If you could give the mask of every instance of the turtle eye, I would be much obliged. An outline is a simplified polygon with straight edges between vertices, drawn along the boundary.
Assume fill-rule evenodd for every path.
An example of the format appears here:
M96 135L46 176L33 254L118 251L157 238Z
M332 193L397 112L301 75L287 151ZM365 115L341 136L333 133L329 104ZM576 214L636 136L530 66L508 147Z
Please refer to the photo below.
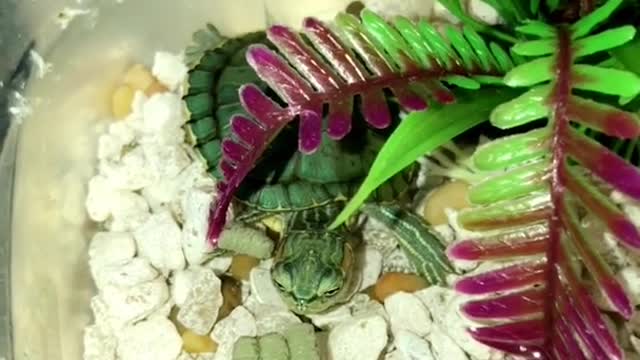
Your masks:
M284 285L279 282L275 280L273 282L278 289L283 292L286 292L286 289Z
M336 288L331 289L325 292L324 295L326 297L330 297L334 296L339 292L341 288L340 287L336 287Z

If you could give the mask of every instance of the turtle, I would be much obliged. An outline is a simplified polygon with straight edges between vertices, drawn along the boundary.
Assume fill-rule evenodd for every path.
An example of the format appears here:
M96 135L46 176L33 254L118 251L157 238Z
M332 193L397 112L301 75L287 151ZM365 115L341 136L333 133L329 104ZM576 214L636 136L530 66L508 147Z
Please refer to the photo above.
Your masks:
M358 222L353 221L330 232L327 228L358 188L392 128L383 130L367 127L362 119L354 119L352 131L341 140L332 140L324 133L320 149L312 154L302 154L297 147L297 125L295 121L287 125L275 138L258 163L247 176L236 193L234 201L240 206L233 221L250 225L263 223L279 232L271 273L273 282L283 300L292 311L301 314L320 313L349 300L360 286L359 263L356 250L361 243ZM186 125L191 142L206 164L210 175L221 180L218 164L222 155L221 140L230 135L230 120L233 114L246 114L239 100L238 89L242 84L252 83L258 86L277 102L283 103L255 73L244 57L249 44L261 43L273 48L263 30L224 40L216 46L206 50L189 71L183 100L189 115ZM451 269L446 257L441 239L418 215L398 204L409 196L418 166L413 166L390 179L373 194L362 212L378 219L397 235L399 243L420 274L432 283L442 283Z

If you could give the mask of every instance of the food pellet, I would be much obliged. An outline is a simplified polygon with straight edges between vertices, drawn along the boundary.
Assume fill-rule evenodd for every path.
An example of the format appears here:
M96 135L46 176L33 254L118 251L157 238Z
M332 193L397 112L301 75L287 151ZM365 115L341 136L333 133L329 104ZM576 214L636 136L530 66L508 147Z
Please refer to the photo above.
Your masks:
M113 92L112 99L112 112L115 118L121 119L125 117L131 113L132 107L132 102L134 95L134 90L130 86L126 85L121 85Z
M219 345L208 335L200 335L196 334L189 330L186 330L182 335L183 344L183 348L186 352L191 353L211 353L216 351Z
M411 293L425 288L429 285L426 280L419 276L414 274L409 274L393 272L383 274L376 284L373 291L374 299L382 303L388 296L401 291Z
M251 256L245 255L235 255L232 260L230 268L230 272L233 278L240 280L249 280L249 275L252 269L259 264L259 259Z
M126 73L124 77L124 83L129 86L135 90L139 90L146 91L156 80L149 70L145 66L141 64L136 64L129 69Z
M469 184L461 181L452 181L441 186L432 191L425 199L423 207L423 215L425 220L432 225L440 225L448 223L448 220L445 211L446 208L450 208L454 210L458 210L466 208L470 206L468 199Z

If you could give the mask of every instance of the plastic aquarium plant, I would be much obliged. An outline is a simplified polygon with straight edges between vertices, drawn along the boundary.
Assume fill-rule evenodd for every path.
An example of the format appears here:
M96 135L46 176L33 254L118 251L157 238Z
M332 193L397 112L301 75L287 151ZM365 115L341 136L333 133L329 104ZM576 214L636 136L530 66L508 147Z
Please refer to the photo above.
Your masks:
M585 283L594 282L621 319L629 319L634 311L630 298L592 244L603 240L601 233L586 232L581 222L587 216L594 218L624 246L633 249L640 249L640 233L627 216L610 200L609 195L614 190L634 200L640 200L640 170L630 163L640 132L637 101L622 107L640 93L637 63L638 45L635 26L613 26L613 12L624 5L638 6L621 0L609 0L596 9L593 1L583 1L574 8L565 8L565 16L574 15L580 19L572 23L529 21L516 28L519 41L512 49L515 54L527 57L528 61L512 69L504 78L504 83L511 87L528 89L525 93L492 109L490 120L494 126L504 129L545 121L539 128L496 140L479 148L473 158L475 167L488 178L472 186L469 196L474 208L459 215L458 221L466 228L491 234L453 244L448 251L451 258L476 261L507 261L508 266L460 280L455 286L458 291L480 297L465 304L462 310L467 316L486 325L469 330L475 339L489 346L528 358L557 359L622 359L624 354ZM402 159L407 163L417 159L409 146L423 146L434 138L425 132L422 139L410 135L421 123L405 121L399 127L381 152L367 180L334 225L346 219L368 193L405 164L391 164L391 159ZM598 26L606 28L596 33Z
M511 90L497 90L495 84L501 84L502 76L514 66L513 58L496 43L487 41L470 26L459 29L448 27L445 38L427 21L412 22L405 18L397 18L391 25L374 13L365 9L359 18L342 12L336 17L334 30L314 18L305 19L301 35L284 26L273 26L266 31L277 52L264 45L255 45L249 48L246 55L248 63L254 68L257 74L270 88L270 95L251 83L240 87L241 102L249 117L238 115L231 120L231 136L223 141L223 155L219 165L224 179L218 183L218 197L211 214L208 238L214 246L225 224L227 210L233 194L264 152L273 138L291 121L299 121L299 150L306 155L317 150L323 129L323 119L327 119L326 131L331 138L340 139L350 132L355 111L373 128L387 128L398 115L390 106L392 102L408 112L448 106L459 109L460 117L447 119L437 115L439 122L424 117L430 110L417 116L430 125L428 132L448 131L433 144L437 147L476 124L486 120L491 109L517 94ZM450 87L465 89L463 101L458 102ZM478 96L466 96L472 91L480 91ZM485 113L478 113L477 108L483 108ZM480 90L481 84L490 85Z
M609 149L585 135L574 123L620 139L634 139L640 135L640 120L636 114L595 99L595 94L619 96L622 101L635 97L640 91L640 77L629 71L582 63L585 58L621 45L633 39L636 33L634 26L622 26L593 34L594 28L606 20L622 1L612 0L573 24L553 27L537 21L516 29L539 39L519 43L513 48L516 53L536 58L510 71L505 78L507 85L531 87L526 94L495 108L490 123L500 128L510 128L544 118L548 124L538 129L494 141L478 149L474 157L475 166L482 171L499 173L472 187L469 197L475 208L460 215L459 220L465 228L476 230L504 230L497 235L463 241L452 246L448 251L452 258L470 260L516 260L513 265L460 280L455 287L459 292L489 297L468 302L462 311L470 317L493 324L471 330L472 336L483 343L511 353L549 359L622 359L623 353L595 304L593 294L585 287L585 280L593 281L620 316L628 320L635 311L627 293L593 246L593 242L602 241L602 234L585 231L580 222L587 214L594 217L625 247L640 249L640 232L608 196L613 189L635 200L640 200L640 170Z
M328 133L337 140L349 132L350 112L358 110L372 127L383 127L390 123L388 101L396 101L410 113L388 139L361 188L332 226L338 226L357 210L372 191L403 168L486 119L501 130L540 123L539 128L502 138L481 147L473 157L474 164L488 179L473 186L469 195L474 207L460 215L459 222L469 230L486 231L495 234L459 242L448 249L451 258L477 261L498 260L511 264L500 269L462 279L455 285L458 291L479 297L463 306L464 314L487 325L469 330L474 338L487 345L526 358L561 359L623 359L623 353L585 284L593 281L622 319L630 319L634 309L625 290L592 245L600 235L584 231L581 222L587 214L598 221L626 247L640 248L640 233L608 196L614 190L636 200L640 199L640 171L628 161L636 148L640 129L635 98L640 91L640 81L633 55L640 55L634 26L619 26L621 16L613 11L638 5L622 0L596 1L487 1L499 11L507 24L492 28L468 17L457 0L440 1L465 22L464 31L448 30L446 40L425 22L414 24L402 18L390 25L366 10L361 21L349 15L338 15L335 33L313 18L304 22L305 40L285 27L274 26L267 33L279 52L256 46L247 53L248 61L281 99L274 99L250 84L240 89L244 107L253 119L236 116L221 164L224 176L210 222L210 240L215 240L222 229L231 195L278 132L290 121L300 119L299 150L310 154L317 146L323 116L329 117ZM513 43L511 55L487 39ZM385 98L383 90L395 96ZM614 141L598 142L603 137Z

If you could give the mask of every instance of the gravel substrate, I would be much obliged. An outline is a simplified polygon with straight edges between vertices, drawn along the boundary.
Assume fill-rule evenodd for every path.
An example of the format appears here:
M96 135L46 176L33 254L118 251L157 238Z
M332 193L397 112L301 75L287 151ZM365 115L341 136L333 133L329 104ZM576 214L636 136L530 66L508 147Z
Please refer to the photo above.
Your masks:
M85 360L143 360L232 359L234 344L242 337L256 337L257 348L287 344L289 356L282 355L282 359L304 359L363 360L390 359L490 360L506 359L505 355L478 344L470 338L465 329L475 324L459 315L460 304L468 299L445 287L431 286L411 293L399 291L381 301L375 300L367 289L378 282L384 273L413 271L391 235L376 223L367 223L364 232L365 245L360 252L363 281L360 292L349 302L323 314L303 319L288 310L276 292L270 277L271 258L261 259L239 283L237 306L229 307L223 296L228 274L244 270L232 269L232 255L214 256L207 250L205 238L209 205L214 195L214 182L190 145L184 142L185 133L182 127L186 120L181 101L181 89L187 70L180 55L157 52L151 72L164 88L147 97L143 91L135 91L129 116L108 125L99 139L97 174L91 179L86 203L87 212L100 229L92 238L89 251L90 269L98 291L91 302L95 322L85 329ZM637 257L616 246L610 236L601 247L606 261L611 264L633 296L636 304L640 304L640 274ZM640 316L618 329L621 344L629 351L628 359L640 359ZM455 211L448 211L450 224L436 228L448 242L470 234L455 226ZM407 13L413 2L399 2L397 6L381 5L383 1L370 1L368 5L379 11L384 6L388 14ZM441 8L424 0L419 14L452 20ZM498 20L479 0L468 4L477 16L493 22ZM635 219L640 219L640 207L613 195ZM459 271L474 272L501 265L488 263L477 269L475 264L455 264ZM323 331L313 334L303 323L309 321ZM269 250L269 245L264 235L257 242ZM295 352L296 347L308 349ZM457 279L451 275L450 284Z

